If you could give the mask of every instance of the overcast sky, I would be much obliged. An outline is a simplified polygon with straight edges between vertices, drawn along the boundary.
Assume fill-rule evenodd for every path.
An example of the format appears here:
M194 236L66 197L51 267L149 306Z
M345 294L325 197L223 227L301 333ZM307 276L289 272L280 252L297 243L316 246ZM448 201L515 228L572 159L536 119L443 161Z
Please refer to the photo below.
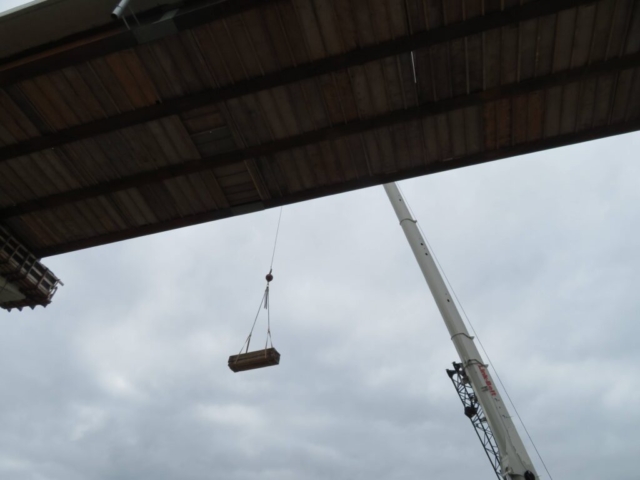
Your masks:
M65 283L48 308L0 315L0 480L390 480L495 478L445 370L456 357L445 328L381 186L285 208L272 285L272 331L283 362L277 367L236 374L227 369L227 356L237 353L249 330L264 287L278 215L277 209L44 260ZM555 480L638 480L640 444L640 353L639 349L640 221L640 135L629 135L402 182L405 192ZM258 323L254 345L264 342L264 316ZM0 0L0 11L25 2L18 0ZM530 452L540 473L548 479L534 451Z
M273 341L283 357L279 367L235 374L228 370L227 357L238 352L249 330L264 287L278 212L273 210L47 259L45 263L66 282L47 309L0 314L0 478L15 480L272 480L389 480L493 478L490 466L444 370L456 356L443 324L381 186L284 208L272 290ZM416 179L401 184L417 216L556 480L637 480L640 437L639 271L638 241L640 220L640 135L630 135ZM262 317L254 340L263 343L266 326Z
M23 5L30 2L32 0L0 0L0 13L7 10Z

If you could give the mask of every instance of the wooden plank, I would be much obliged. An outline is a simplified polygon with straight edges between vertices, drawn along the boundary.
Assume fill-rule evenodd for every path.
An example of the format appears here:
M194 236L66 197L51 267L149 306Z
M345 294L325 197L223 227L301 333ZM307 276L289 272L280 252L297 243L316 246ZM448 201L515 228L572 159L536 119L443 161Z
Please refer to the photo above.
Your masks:
M49 231L41 227L30 218L27 217L10 219L6 222L4 224L16 237L21 239L30 250L46 247L48 245L55 244L56 241ZM24 242L24 239L29 239L29 242Z
M393 58L384 59L383 64L383 73L388 103L388 109L393 110L405 108L408 107L403 89L403 84L397 58Z
M147 106L154 103L148 101L147 96L130 70L128 64L134 62L132 51L124 51L119 53L110 55L105 57L105 61L113 73L114 76L131 106L135 109Z
M500 85L501 63L500 59L501 43L501 34L500 30L495 30L484 33L484 37L484 89L494 88Z
M41 135L36 127L23 112L19 107L5 91L0 90L0 124L4 126L10 135L7 139L12 143L25 140L34 137Z
M610 75L604 75L598 78L597 87L597 94L595 102L594 115L592 128L608 124L609 120L609 115L613 96L615 95L615 86L617 77L614 75L608 74Z
M335 156L344 180L354 179L359 177L358 167L352 153L348 138L342 138L330 143Z
M624 54L628 54L635 53L640 51L640 2L636 1L634 5L632 16L629 21L628 32L627 38L626 38L624 50L623 49Z
M503 148L512 145L512 99L502 99L497 102L496 106L497 128L497 148Z
M97 102L102 113L98 112L102 118L111 117L117 115L121 112L118 106L92 65L87 63L74 67L77 72L89 91L85 94L90 98L94 98Z
M318 25L323 47L326 55L334 55L342 53L346 51L340 30L340 26L335 6L336 2L332 0L313 0L312 3L316 21Z
M496 113L496 102L488 102L483 105L483 114L484 136L484 144L485 150L493 150L497 149L497 136Z
M371 174L378 174L383 171L383 166L382 153L381 149L378 145L378 136L376 132L370 131L362 134L361 136L363 143L365 153L368 160L370 171L371 169Z
M120 55L123 62L137 86L142 95L142 102L141 106L152 105L159 102L161 98L158 92L154 82L142 63L135 50L125 50Z
M370 46L377 43L376 35L374 29L372 14L368 0L350 0L353 6L352 10L354 15L354 20L356 28L358 40L359 47Z
M346 122L355 120L359 118L359 111L354 92L350 76L348 72L340 72L332 75L338 98L340 102L341 109L343 116L342 121Z
M511 115L512 125L512 142L515 144L522 143L528 141L528 95L521 95L512 99L513 115Z
M250 95L239 99L238 105L241 109L241 111L246 119L246 123L254 129L254 133L260 144L261 143L266 143L272 140L274 136L271 126L264 116L264 111L261 105L261 99L255 95ZM229 107L235 118L236 107L235 104L229 103ZM238 119L243 118L238 115Z
M131 189L128 192L131 201L135 206L143 219L144 224L148 224L158 222L158 219L156 215L152 210L149 205L140 193L139 188Z
M149 74L153 80L156 92L164 100L174 98L185 95L187 91L187 87L174 64L167 50L163 48L163 43L159 42L154 43L141 46L136 49L137 55L144 68Z
M38 77L32 80L37 86L39 90L48 103L55 109L62 121L60 125L60 129L68 128L81 123L81 118L76 109L82 109L81 105L66 102L57 85L53 82L53 78L49 77ZM66 82L62 81L59 86L64 87ZM57 75L52 76L57 78Z
M576 130L582 130L592 127L595 102L595 98L597 94L597 79L593 78L582 82L580 100L578 107L576 126Z
M326 56L326 51L317 17L313 0L292 0L293 5L297 21L303 34L303 40L309 60L316 60Z
M639 69L635 69L634 72L633 81L631 89L631 93L628 104L627 109L626 115L627 119L636 119L640 114L640 73Z
M309 119L313 126L313 131L331 124L322 92L318 81L316 80L304 82L301 86L305 101L304 105L306 109L306 113L309 117Z
M359 118L367 118L374 115L373 102L371 97L372 95L370 90L366 72L363 67L359 67L350 68L350 79L354 97L358 111Z
M593 37L593 33L595 25L595 19L597 11L597 3L583 6L577 9L577 17L570 63L571 67L583 66L588 63Z
M610 122L617 123L625 120L626 116L627 108L630 98L633 81L634 70L627 70L620 72L617 83L610 116Z
M265 132L264 141L272 141L279 138L286 138L287 134L287 130L282 116L282 112L271 91L265 91L257 93L254 97L258 115L254 117L257 123L262 123ZM288 99L284 101L289 102Z
M230 40L237 59L235 61L242 64L245 77L249 78L265 74L265 69L263 65L263 59L258 56L255 45L250 35L243 16L238 15L222 21L218 28L224 28Z
M358 178L363 177L370 174L370 168L364 145L363 140L361 135L351 135L353 136L344 137L348 145L351 160L356 170Z
M285 32L292 55L294 59L294 64L299 65L309 61L309 56L307 50L305 35L295 9L293 2L285 2L280 4L276 7L281 21L281 25Z
M449 113L449 122L452 151L452 157L457 158L464 156L466 153L466 131L464 111L462 110L457 110Z
M353 0L346 0L342 1L333 1L333 6L335 13L335 20L337 24L337 30L340 40L342 52L352 50L360 46L358 35L358 31L355 18L354 8L354 4Z
M468 75L467 66L466 43L466 39L453 40L450 45L449 55L451 74L451 87L453 96L462 95L468 93Z
M501 42L500 65L500 84L509 84L518 80L519 66L519 30L518 25L511 25L501 29Z
M281 28L276 22L275 13L273 9L265 9L261 12L256 10L248 11L242 15L243 25L251 48L254 53L259 64L261 74L277 72L283 66L280 60L284 60L284 65L290 66L290 61L287 61L288 53L281 50L282 59L274 47L273 35L277 40L278 44L282 46L283 38L283 33ZM267 22L268 18L271 22L271 28L273 28L273 33L267 29Z
M396 164L395 143L389 127L384 128L379 128L375 133L378 139L378 147L380 151L381 164L383 172L393 172L398 170L398 165Z
M46 195L51 195L57 193L56 185L44 174L39 166L41 153L37 153L23 158L18 161L12 162L13 170L22 181L22 184L28 187L28 192L37 198Z
M621 55L624 51L628 29L633 13L634 0L617 0L611 26L609 40L607 44L607 50L605 55L605 59Z
M318 144L318 150L321 156L323 164L327 173L327 181L332 184L344 181L345 177L341 164L335 153L335 151L330 141L326 141Z
M446 45L437 45L431 48L431 59L432 77L435 87L434 89L437 100L446 99L452 97L451 82L451 69L449 55L449 45L445 44Z
M332 76L330 75L324 75L319 78L318 81L319 86L322 92L322 99L327 118L329 124L344 123L344 114L341 101L340 94Z
M292 152L283 152L269 157L272 168L279 178L281 178L285 185L285 190L290 194L294 192L298 192L304 189L303 181L298 171Z
M130 111L134 109L131 100L124 91L123 87L107 61L107 57L103 58L98 58L91 61L90 66L92 71L98 78L99 83L118 113Z
M268 48L271 52L268 58L273 58L273 62L269 61L266 68L269 68L268 64L273 63L277 69L282 69L293 66L295 61L280 14L276 7L271 9L265 9L264 13L258 16L261 23L261 27L253 26L249 27L253 35L254 29L259 29L264 32L265 39L264 42L268 45L263 45L262 48ZM260 31L255 35L264 35ZM251 19L249 19L250 25L253 25Z
M192 214L205 211L206 209L206 203L203 198L203 196L199 194L192 180L197 174L191 175L176 178L176 182L184 193L185 197L189 204Z
M559 26L558 21L558 15L549 15L538 19L538 29L537 48L535 70L535 76L540 76L547 75L553 72L556 37Z
M433 29L442 25L446 24L442 7L443 7L441 0L425 0L426 6L427 25L428 29Z
M466 55L468 74L468 92L476 92L483 89L483 65L484 61L483 56L483 39L482 35L473 35L466 39Z
M389 19L388 3L384 0L373 0L368 3L369 11L375 42L378 43L391 39L393 36Z
M41 125L47 125L47 130L52 131L62 130L69 125L63 116L51 102L48 96L41 90L40 85L32 80L26 80L17 87L21 95L20 97L12 95L12 99L17 103L19 98L23 102L18 104L28 118L42 130Z
M94 120L95 118L84 104L84 100L79 96L77 91L72 86L62 71L50 73L46 78L50 83L49 88L53 95L52 102L61 111L67 111L66 115L68 116L67 125L75 125L81 123L86 123Z
M466 154L473 154L482 151L483 147L482 136L482 109L477 106L475 107L471 107L464 110L465 120L466 150Z
M207 188L211 196L214 200L218 208L225 208L229 207L229 203L220 186L218 182L214 172L201 172L200 176L203 182Z
M445 114L436 116L436 130L438 138L438 143L443 161L449 160L453 158L453 147L452 145L448 114Z
M577 112L580 94L581 85L577 82L565 86L562 91L560 121L560 134L569 133L575 131L576 127L576 122Z
M562 101L562 87L555 87L547 90L545 97L545 106L544 111L545 115L544 124L544 136L545 138L558 135L560 128L560 120Z
M113 201L106 197L102 196L94 199L103 209L107 214L109 219L113 222L114 225L113 232L126 229L130 226L126 221L125 218L114 203Z
M601 1L596 4L595 22L590 50L589 62L596 62L604 60L606 58L614 13L614 10L618 2L605 1Z
M140 194L149 207L160 221L165 221L180 215L179 210L176 206L176 202L171 191L166 184L147 185L140 187L138 190Z
M88 211L88 215L92 215L99 220L99 221L106 233L115 232L124 228L120 223L116 222L112 216L112 210L105 207L97 198L87 200L83 203Z
M406 35L410 33L408 22L408 13L406 7L406 2L404 1L399 2L394 0L387 0L386 6L388 13L389 26L391 34L391 38L397 38Z
M191 94L204 91L207 86L211 84L205 73L195 67L196 61L196 52L192 49L188 48L190 36L188 33L182 33L176 40L168 39L164 42L163 50L168 53L170 61L164 60L164 64L172 70L167 70L170 82L174 82L178 81L183 87L185 94Z
M538 33L538 29L539 19L533 19L521 23L519 27L519 54L518 73L517 78L520 80L525 80L535 76L536 61Z
M125 217L127 222L133 226L141 226L148 223L145 217L131 197L131 189L117 192L109 196L117 207L123 214Z
M440 152L437 133L435 118L431 117L422 120L423 134L425 139L425 143L427 155L427 159L426 164L437 162L442 159Z
M394 125L389 128L389 133L391 137L393 147L392 154L394 161L393 169L396 170L408 168L411 162L412 153L407 136L406 126L404 125Z
M83 109L86 113L87 119L82 119L83 122L102 119L107 116L106 112L78 69L74 67L70 67L61 71L61 73L70 87L68 93L72 92L78 103L82 104ZM71 102L71 97L66 100Z
M196 108L183 112L180 117L190 133L203 131L210 127L216 127L224 125L225 122L218 105L206 105L201 107ZM190 127L189 122L202 118L204 117L214 119L213 121L207 123L207 125L203 127Z

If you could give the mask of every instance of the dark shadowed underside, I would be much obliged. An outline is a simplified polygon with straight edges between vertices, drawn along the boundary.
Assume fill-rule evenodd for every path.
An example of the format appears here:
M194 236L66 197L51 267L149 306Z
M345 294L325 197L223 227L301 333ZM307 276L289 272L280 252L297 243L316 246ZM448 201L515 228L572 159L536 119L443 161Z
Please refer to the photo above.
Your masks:
M112 2L95 2L97 8L67 27L58 14L74 6L74 0L62 0L30 15L28 10L0 18L2 29L27 33L38 20L57 18L54 30L46 33L47 42L20 52L6 52L0 67L0 223L39 258L405 178L446 170L637 130L640 118L640 0L455 0L264 0L188 1L164 7L153 1L127 21L132 30L108 17ZM77 26L84 17L87 24L88 31Z

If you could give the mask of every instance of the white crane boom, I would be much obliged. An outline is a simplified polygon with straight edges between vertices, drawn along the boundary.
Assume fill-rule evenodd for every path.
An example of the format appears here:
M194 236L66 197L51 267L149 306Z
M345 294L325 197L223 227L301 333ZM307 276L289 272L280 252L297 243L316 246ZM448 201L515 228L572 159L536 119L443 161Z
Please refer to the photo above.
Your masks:
M484 411L486 419L495 439L500 457L501 473L506 480L539 480L530 458L488 369L474 343L474 337L470 336L438 268L416 223L395 183L383 185L407 239L443 318L459 357L464 374L464 380L468 380L472 387L478 402Z

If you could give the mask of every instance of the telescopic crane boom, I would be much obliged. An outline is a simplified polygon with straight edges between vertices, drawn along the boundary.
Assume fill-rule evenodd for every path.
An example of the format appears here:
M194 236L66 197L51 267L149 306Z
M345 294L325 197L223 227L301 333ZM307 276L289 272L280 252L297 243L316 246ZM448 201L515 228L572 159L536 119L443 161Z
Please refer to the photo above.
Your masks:
M448 370L449 376L459 378L457 386L462 399L462 391L471 387L472 391L467 394L465 405L465 414L473 421L477 431L480 426L495 440L493 445L497 450L496 473L507 480L539 480L530 458L488 369L474 343L474 337L470 336L430 251L396 184L392 183L384 185L385 190L394 209L403 230L449 332L460 359L460 363L454 363L454 370ZM485 421L489 426L475 425ZM484 412L484 418L478 415L479 410Z

